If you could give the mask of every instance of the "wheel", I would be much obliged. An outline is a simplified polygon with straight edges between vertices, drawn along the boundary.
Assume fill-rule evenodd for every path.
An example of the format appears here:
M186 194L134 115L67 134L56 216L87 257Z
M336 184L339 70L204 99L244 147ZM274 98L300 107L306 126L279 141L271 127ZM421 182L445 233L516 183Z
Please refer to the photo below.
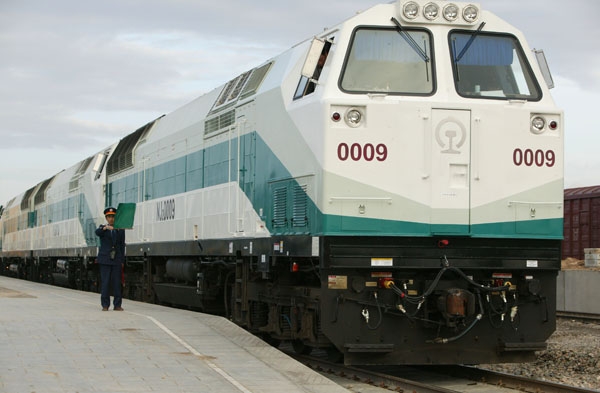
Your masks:
M278 348L281 343L281 340L274 338L270 335L266 333L260 335L260 338L268 344L274 347L274 348Z
M331 347L326 348L327 357L328 361L332 362L333 363L339 363L343 362L343 358L344 358L343 354L333 346Z
M301 340L293 340L292 342L292 346L294 350L297 354L308 355L312 352L312 347L307 345Z

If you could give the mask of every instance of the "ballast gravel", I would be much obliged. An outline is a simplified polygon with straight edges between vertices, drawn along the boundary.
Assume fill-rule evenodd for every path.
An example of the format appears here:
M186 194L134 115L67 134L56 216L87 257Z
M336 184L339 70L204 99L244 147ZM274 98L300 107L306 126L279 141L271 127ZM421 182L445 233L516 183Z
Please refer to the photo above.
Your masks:
M600 324L596 322L584 322L570 319L558 318L557 323L557 328L554 334L549 338L547 350L536 353L538 359L532 363L509 364L481 365L479 367L500 372L534 378L541 380L555 382L578 387L600 390Z

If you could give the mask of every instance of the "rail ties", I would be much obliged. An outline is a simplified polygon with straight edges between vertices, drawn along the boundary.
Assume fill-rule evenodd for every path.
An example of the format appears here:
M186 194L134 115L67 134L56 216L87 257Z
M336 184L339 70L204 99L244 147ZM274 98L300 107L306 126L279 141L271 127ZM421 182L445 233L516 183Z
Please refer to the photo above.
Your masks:
M297 355L291 349L283 348L284 353L342 385L344 379L350 384L362 383L381 388L383 392L387 391L429 393L459 393L480 392L484 384L486 393L528 392L545 393L597 393L598 391L551 382L544 381L487 370L481 369L471 366L369 366L361 367L332 363L318 356Z

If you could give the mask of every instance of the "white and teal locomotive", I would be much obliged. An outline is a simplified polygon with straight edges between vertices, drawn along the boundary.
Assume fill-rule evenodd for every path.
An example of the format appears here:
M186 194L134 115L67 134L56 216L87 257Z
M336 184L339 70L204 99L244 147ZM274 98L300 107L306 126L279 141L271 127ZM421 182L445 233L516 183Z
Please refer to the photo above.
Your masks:
M98 290L95 229L103 220L103 207L135 202L136 212L133 228L127 232L126 297L225 315L239 325L274 342L289 340L300 353L320 347L349 364L433 364L513 362L531 359L555 329L556 285L563 228L563 115L549 95L551 80L541 52L528 49L521 32L476 4L446 1L399 0L366 10L271 59L179 109L145 125L113 145L25 191L7 203L0 219L3 274L87 290Z

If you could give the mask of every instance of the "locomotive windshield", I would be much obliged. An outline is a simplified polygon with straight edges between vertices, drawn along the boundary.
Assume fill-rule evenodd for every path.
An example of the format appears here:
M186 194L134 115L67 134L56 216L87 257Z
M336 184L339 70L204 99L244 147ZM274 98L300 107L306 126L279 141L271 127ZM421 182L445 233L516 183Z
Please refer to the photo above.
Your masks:
M508 35L456 31L449 34L450 46L457 92L464 97L469 97L501 99L515 99L535 101L541 99L540 89L521 48L516 38Z
M404 28L403 33L409 35L418 47L413 47L405 35L401 34L395 29L360 28L355 31L340 82L341 89L347 92L356 93L418 94L423 95L433 94L434 88L434 80L432 72L431 36L425 30L408 29Z

